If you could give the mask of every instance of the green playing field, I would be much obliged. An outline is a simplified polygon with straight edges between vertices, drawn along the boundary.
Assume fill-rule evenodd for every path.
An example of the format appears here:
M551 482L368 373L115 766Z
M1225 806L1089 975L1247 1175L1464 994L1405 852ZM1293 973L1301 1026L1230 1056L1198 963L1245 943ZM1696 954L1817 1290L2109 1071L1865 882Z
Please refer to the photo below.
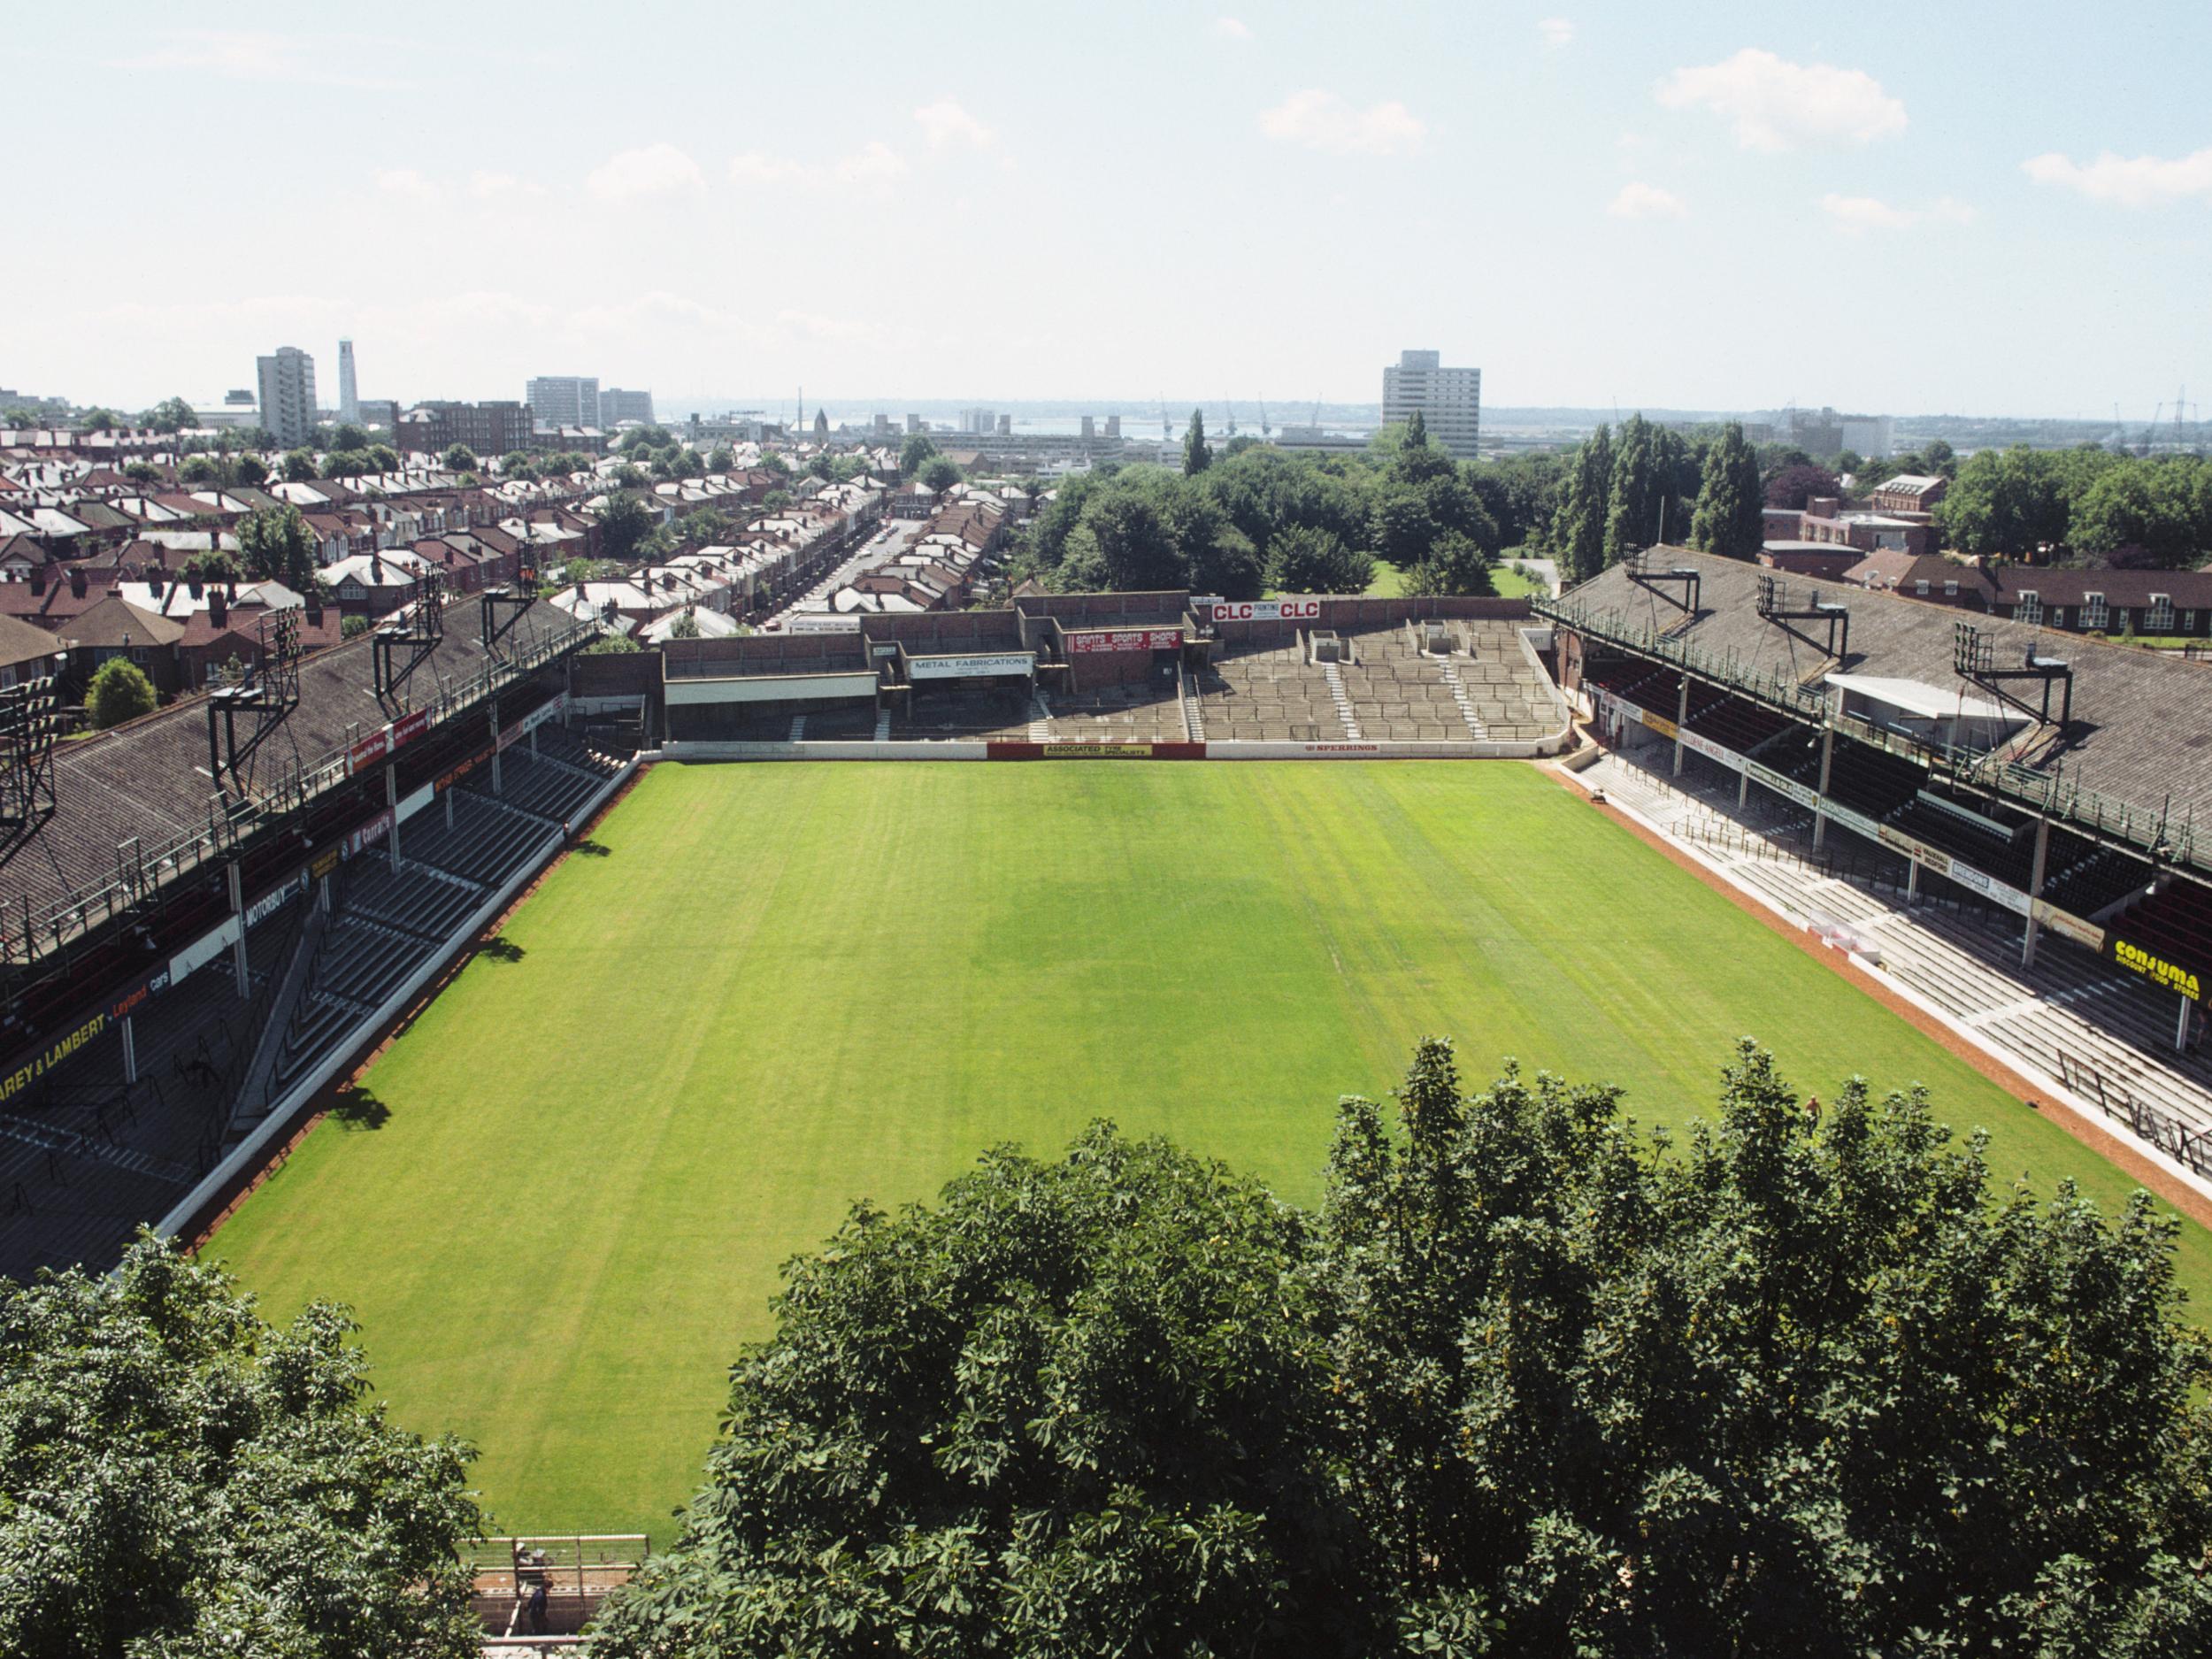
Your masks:
M1678 1121L1709 1108L1733 1039L1751 1033L1774 1048L1801 1087L1826 1094L1855 1070L1884 1087L1925 1081L1947 1122L1989 1129L1995 1170L2049 1187L2067 1175L2109 1206L2131 1186L2108 1164L1534 768L1509 763L660 765L371 1070L357 1110L326 1120L213 1241L276 1316L318 1294L357 1309L380 1390L410 1427L461 1432L482 1448L476 1474L500 1528L671 1533L667 1515L695 1486L738 1344L765 1331L780 1262L823 1240L854 1200L919 1201L999 1141L1050 1155L1092 1117L1171 1136L1311 1201L1339 1095L1387 1091L1419 1035L1449 1033L1477 1081L1501 1059L1624 1085L1640 1121ZM2181 1248L2185 1282L2212 1286L2212 1248L2193 1226Z

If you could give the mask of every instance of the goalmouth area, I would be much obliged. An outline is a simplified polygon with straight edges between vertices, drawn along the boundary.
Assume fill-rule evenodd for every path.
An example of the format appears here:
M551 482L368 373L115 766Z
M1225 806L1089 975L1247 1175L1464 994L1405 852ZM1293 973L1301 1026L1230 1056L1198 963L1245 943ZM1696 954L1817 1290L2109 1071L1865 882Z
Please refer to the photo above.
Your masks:
M1774 1049L1799 1089L1829 1095L1855 1071L1882 1089L1924 1081L1943 1122L1989 1131L1992 1169L2046 1195L2064 1178L2113 1211L2136 1184L1952 1054L1531 764L1151 765L1079 761L1037 764L657 765L565 861L209 1243L280 1318L312 1294L354 1306L379 1390L408 1427L467 1437L494 1531L674 1533L668 1512L696 1486L739 1344L767 1333L780 1263L819 1245L853 1203L924 1201L996 1141L1051 1157L1093 1117L1170 1137L1310 1202L1340 1094L1385 1094L1421 1035L1452 1036L1471 1087L1502 1060L1624 1086L1638 1122L1678 1124L1709 1110L1734 1040L1750 1034ZM2200 1304L2212 1287L2212 1238L2185 1223L2179 1276Z

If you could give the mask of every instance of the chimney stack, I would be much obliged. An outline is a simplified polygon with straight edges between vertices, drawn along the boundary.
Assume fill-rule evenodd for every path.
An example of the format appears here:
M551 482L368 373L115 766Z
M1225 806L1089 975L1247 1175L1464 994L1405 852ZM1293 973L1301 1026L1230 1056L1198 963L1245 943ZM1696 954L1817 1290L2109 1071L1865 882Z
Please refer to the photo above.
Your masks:
M71 570L69 579L73 596L81 599L87 595L87 578L83 570L80 568Z
M208 608L211 622L214 627L219 629L225 626L227 618L228 601L220 585L211 584L208 594Z

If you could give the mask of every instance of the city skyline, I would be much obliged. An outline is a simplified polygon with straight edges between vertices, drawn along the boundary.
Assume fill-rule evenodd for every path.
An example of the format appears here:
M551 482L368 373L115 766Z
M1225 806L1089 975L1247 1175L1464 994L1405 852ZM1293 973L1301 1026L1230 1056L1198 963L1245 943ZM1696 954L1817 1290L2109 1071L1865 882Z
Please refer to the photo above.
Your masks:
M628 36L581 7L543 6L527 33L402 4L367 34L309 9L239 5L220 30L183 29L147 4L18 20L19 91L33 130L55 130L96 96L104 119L78 136L82 166L119 178L212 99L250 99L297 141L228 181L223 233L210 239L190 193L154 191L133 222L149 247L191 248L192 258L32 265L0 342L0 379L29 390L142 407L171 394L213 399L279 342L332 362L341 336L362 343L376 396L513 398L544 364L595 366L608 384L651 386L664 411L771 386L872 387L880 400L1147 402L1144 381L1280 405L1373 401L1380 366L1412 341L1482 370L1495 405L1759 409L1799 403L1898 411L2145 419L2181 385L2212 384L2198 279L2212 250L2212 132L2188 96L2190 69L2212 53L2212 15L2172 3L2082 29L2055 4L1958 6L1915 25L1909 53L1807 7L1703 7L1691 19L1546 0L1540 5L1402 9L1348 31L1341 13L1257 6L1056 19L1048 35L1001 7L932 19L872 11L853 50L825 58L800 19L668 6ZM599 96L617 116L605 136L517 155L503 114L530 96ZM92 234L90 200L58 173L30 171L18 210L65 245ZM721 96L722 38L796 72L762 79L739 117ZM427 227L470 232L435 261L418 257ZM306 254L335 217L348 229L342 259ZM518 267L511 244L561 250Z

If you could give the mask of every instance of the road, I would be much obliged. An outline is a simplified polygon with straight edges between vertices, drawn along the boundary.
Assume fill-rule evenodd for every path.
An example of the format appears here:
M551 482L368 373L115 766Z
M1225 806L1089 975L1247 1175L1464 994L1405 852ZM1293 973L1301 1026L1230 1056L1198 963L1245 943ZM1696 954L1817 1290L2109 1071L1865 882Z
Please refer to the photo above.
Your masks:
M780 628L803 603L825 598L859 576L895 558L926 529L926 521L916 519L885 520L872 527L868 539L829 575L812 586L796 601L770 616L764 626Z

